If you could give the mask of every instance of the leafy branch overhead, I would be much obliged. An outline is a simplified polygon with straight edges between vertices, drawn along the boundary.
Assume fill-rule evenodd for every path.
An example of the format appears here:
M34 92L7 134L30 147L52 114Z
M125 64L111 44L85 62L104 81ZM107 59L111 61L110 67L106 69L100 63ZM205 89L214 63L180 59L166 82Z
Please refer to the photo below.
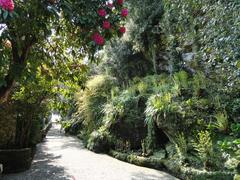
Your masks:
M126 31L125 25L125 21L128 15L128 10L126 5L123 0L110 1L106 0L102 0L98 1L94 0L89 1L69 0L34 0L30 1L10 0L0 0L0 21L1 25L0 38L0 61L1 65L0 72L0 98L2 102L7 100L11 92L13 86L21 77L29 66L39 66L47 63L50 68L59 72L54 72L59 75L58 78L68 77L72 70L71 67L83 67L83 59L97 61L98 51L103 49L103 45L112 39L117 37L121 37ZM61 76L59 71L56 66L64 67L69 70L67 75L62 68ZM70 76L75 80L81 81L76 74Z

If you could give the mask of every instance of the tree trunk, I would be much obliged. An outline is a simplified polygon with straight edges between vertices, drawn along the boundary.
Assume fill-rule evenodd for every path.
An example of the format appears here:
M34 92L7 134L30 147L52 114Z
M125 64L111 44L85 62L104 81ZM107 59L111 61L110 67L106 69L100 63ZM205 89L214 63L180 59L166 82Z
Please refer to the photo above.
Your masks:
M13 79L12 80L8 74L5 79L6 83L6 86L4 86L0 87L0 104L5 102L8 101L8 98L10 95L11 90L15 83L15 81Z
M5 76L5 80L6 84L0 87L0 104L8 101L8 100L10 96L12 88L13 89L15 82L16 78L21 76L22 73L26 66L24 62L25 61L21 61L18 59L14 59L13 62L11 62L8 72L9 73Z
M19 78L22 74L24 70L26 67L26 62L27 56L32 45L36 42L36 38L34 37L27 43L26 43L25 47L21 48L21 55L19 55L19 49L17 43L17 42L12 41L12 59L11 63L9 67L8 73L5 77L5 80L6 84L0 87L0 104L4 103L4 102L8 101L11 91L13 88L16 81L16 78Z

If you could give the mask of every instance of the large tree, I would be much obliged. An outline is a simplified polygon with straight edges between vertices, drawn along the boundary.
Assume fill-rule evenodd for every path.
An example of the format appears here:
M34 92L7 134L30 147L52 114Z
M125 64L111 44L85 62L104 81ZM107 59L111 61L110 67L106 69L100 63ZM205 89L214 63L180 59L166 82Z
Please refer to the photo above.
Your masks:
M18 82L25 70L34 64L41 68L43 72L50 68L55 70L54 76L60 79L62 71L62 76L68 76L66 69L69 72L77 68L82 67L78 62L86 57L93 59L97 51L104 45L105 41L123 33L123 19L127 16L128 12L123 3L123 0L110 1L106 0L27 0L15 0L14 11L12 5L9 9L8 6L13 2L10 0L0 1L0 17L1 31L0 39L3 43L0 44L0 102L6 101L15 83Z

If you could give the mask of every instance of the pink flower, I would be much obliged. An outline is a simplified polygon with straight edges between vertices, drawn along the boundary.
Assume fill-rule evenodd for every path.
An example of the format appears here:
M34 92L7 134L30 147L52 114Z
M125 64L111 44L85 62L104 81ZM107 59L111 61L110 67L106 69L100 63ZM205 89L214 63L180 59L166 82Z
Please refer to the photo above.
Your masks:
M128 15L128 9L122 9L121 15L123 16L121 17L127 17Z
M103 22L103 28L106 29L110 29L111 25L109 21L108 22L107 20Z
M126 28L124 27L120 27L119 31L123 34L126 32Z
M94 33L93 37L92 37L94 42L98 45L102 46L103 44L104 46L105 41L103 36L102 36L97 32L95 33Z
M113 3L107 3L108 8L112 9L114 7Z
M124 1L125 0L117 0L117 2L119 5L123 5Z
M104 17L108 14L107 13L104 9L99 9L98 11L98 15L102 17Z
M0 0L0 7L1 5L2 9L7 10L11 12L14 10L14 4L13 0Z

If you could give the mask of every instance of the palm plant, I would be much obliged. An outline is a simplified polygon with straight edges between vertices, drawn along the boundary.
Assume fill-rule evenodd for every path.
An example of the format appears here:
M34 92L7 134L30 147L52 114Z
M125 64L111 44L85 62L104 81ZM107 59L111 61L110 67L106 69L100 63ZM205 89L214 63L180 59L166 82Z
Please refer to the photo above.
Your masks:
M229 124L227 113L226 111L222 112L218 112L215 116L216 122L212 125L219 130L221 132L226 133L228 132Z

